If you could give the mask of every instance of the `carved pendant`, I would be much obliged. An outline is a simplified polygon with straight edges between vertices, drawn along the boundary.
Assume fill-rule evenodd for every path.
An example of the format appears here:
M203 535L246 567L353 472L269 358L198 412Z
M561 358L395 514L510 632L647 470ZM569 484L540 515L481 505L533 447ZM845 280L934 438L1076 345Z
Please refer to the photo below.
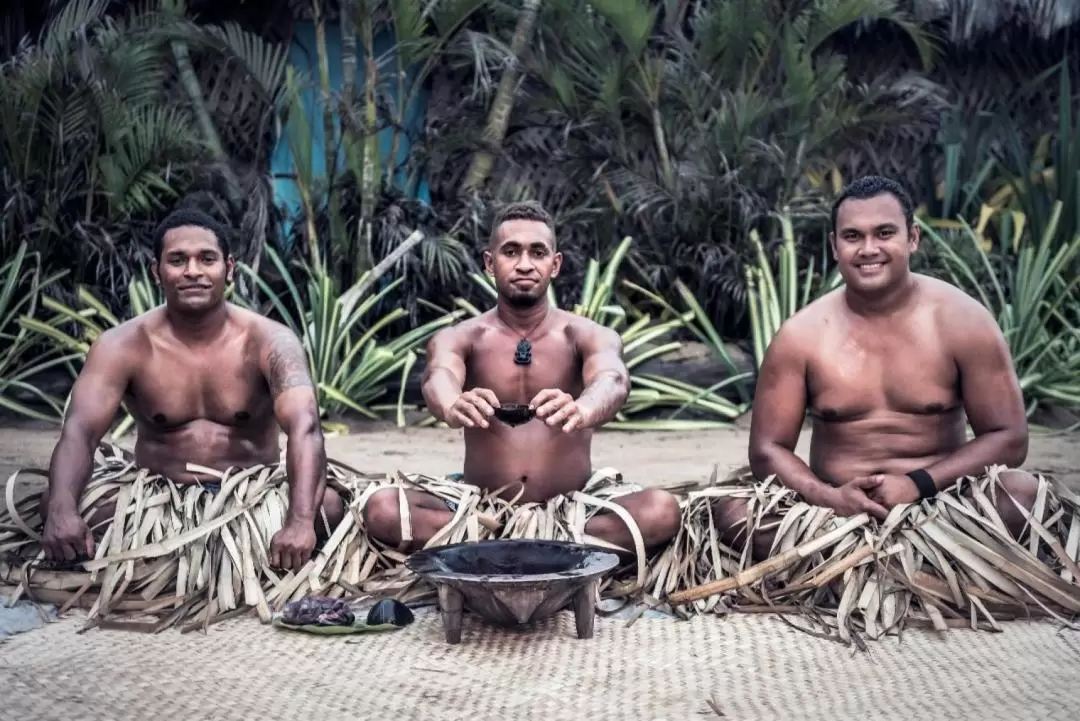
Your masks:
M514 360L515 364L524 366L525 365L530 365L532 360L532 350L531 343L526 339L521 339L517 345Z

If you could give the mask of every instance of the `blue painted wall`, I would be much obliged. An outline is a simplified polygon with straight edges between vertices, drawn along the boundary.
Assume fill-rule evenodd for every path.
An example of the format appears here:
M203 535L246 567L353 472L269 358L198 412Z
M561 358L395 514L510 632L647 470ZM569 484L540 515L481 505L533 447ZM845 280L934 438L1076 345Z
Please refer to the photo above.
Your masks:
M316 105L318 78L318 55L313 22L305 21L295 23L288 62L315 83L302 95L313 139L312 156L312 171L316 178L326 178L326 140L324 136L321 112ZM303 211L299 191L294 180L285 176L295 174L293 153L289 143L287 130L283 128L271 158L271 171L274 176L275 202L287 210L286 234L293 224L301 220ZM411 146L409 135L422 129L427 97L426 88L416 93L405 117L407 130L399 135L398 162L395 185L411 196L430 204L429 188L423 176L410 180L402 168ZM389 91L395 103L403 103L405 98L398 97L396 81L386 82L385 78L396 72L398 59L394 49L395 41L392 33L385 32L375 37L375 56L380 62L379 72L382 79L382 91ZM326 28L326 44L329 61L329 79L332 92L340 92L342 85L342 58L340 25L327 23ZM393 129L387 128L379 132L378 139L383 168L392 151ZM358 37L359 64L357 71L357 92L362 94L364 85L364 48ZM405 83L406 98L415 77L416 68L411 68ZM344 170L344 153L339 148L338 171ZM316 205L325 202L325 198L317 198ZM335 130L340 131L335 112ZM331 140L340 146L340 138Z

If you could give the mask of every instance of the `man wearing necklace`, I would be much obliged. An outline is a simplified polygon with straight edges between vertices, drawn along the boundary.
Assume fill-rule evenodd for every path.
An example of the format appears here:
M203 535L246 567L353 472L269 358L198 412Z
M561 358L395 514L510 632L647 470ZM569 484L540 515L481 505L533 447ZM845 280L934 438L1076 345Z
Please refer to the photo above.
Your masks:
M485 270L494 280L498 295L495 307L475 318L439 332L430 342L422 391L431 414L454 428L464 428L465 448L463 483L516 500L520 504L550 504L584 490L592 477L591 440L594 429L613 419L629 393L629 375L623 361L620 335L585 318L550 306L547 296L548 285L559 273L561 262L551 218L540 206L527 202L508 205L497 216L484 258ZM677 499L667 492L617 483L609 499L629 512L648 550L671 540L680 525L681 511ZM407 490L413 548L422 546L454 518L454 504L423 490ZM362 512L370 535L388 543L401 544L403 528L396 489L382 489L371 496ZM583 533L630 551L636 548L632 532L617 512L592 505ZM515 427L496 419L496 409L507 404L526 404L536 413L533 419Z

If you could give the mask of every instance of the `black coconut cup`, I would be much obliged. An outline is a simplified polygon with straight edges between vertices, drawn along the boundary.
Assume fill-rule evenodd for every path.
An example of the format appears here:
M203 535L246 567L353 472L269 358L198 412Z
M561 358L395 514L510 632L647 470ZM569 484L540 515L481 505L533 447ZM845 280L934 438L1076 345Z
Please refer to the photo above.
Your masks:
M494 409L494 414L497 419L511 427L521 425L530 421L535 417L535 411L527 404L502 404Z

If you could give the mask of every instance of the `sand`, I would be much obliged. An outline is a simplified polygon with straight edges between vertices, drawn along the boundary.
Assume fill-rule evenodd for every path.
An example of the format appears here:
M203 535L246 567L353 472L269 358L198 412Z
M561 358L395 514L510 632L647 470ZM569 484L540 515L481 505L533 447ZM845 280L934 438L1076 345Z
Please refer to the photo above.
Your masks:
M744 427L734 429L691 432L646 432L600 431L594 436L593 453L595 467L612 466L622 471L628 480L648 486L708 479L715 464L722 473L747 463L748 430ZM397 470L435 475L461 470L463 458L462 431L436 428L399 428L374 424L357 426L347 435L327 437L327 451L330 456L363 471L381 473ZM51 452L59 434L58 429L27 426L7 426L0 429L0 480L21 467L47 468ZM1080 489L1080 433L1060 434L1032 431L1027 469L1057 476L1074 488ZM796 452L805 460L808 455L810 434L804 431ZM28 477L27 491L40 484L36 477ZM134 437L130 436L120 444L129 447Z

